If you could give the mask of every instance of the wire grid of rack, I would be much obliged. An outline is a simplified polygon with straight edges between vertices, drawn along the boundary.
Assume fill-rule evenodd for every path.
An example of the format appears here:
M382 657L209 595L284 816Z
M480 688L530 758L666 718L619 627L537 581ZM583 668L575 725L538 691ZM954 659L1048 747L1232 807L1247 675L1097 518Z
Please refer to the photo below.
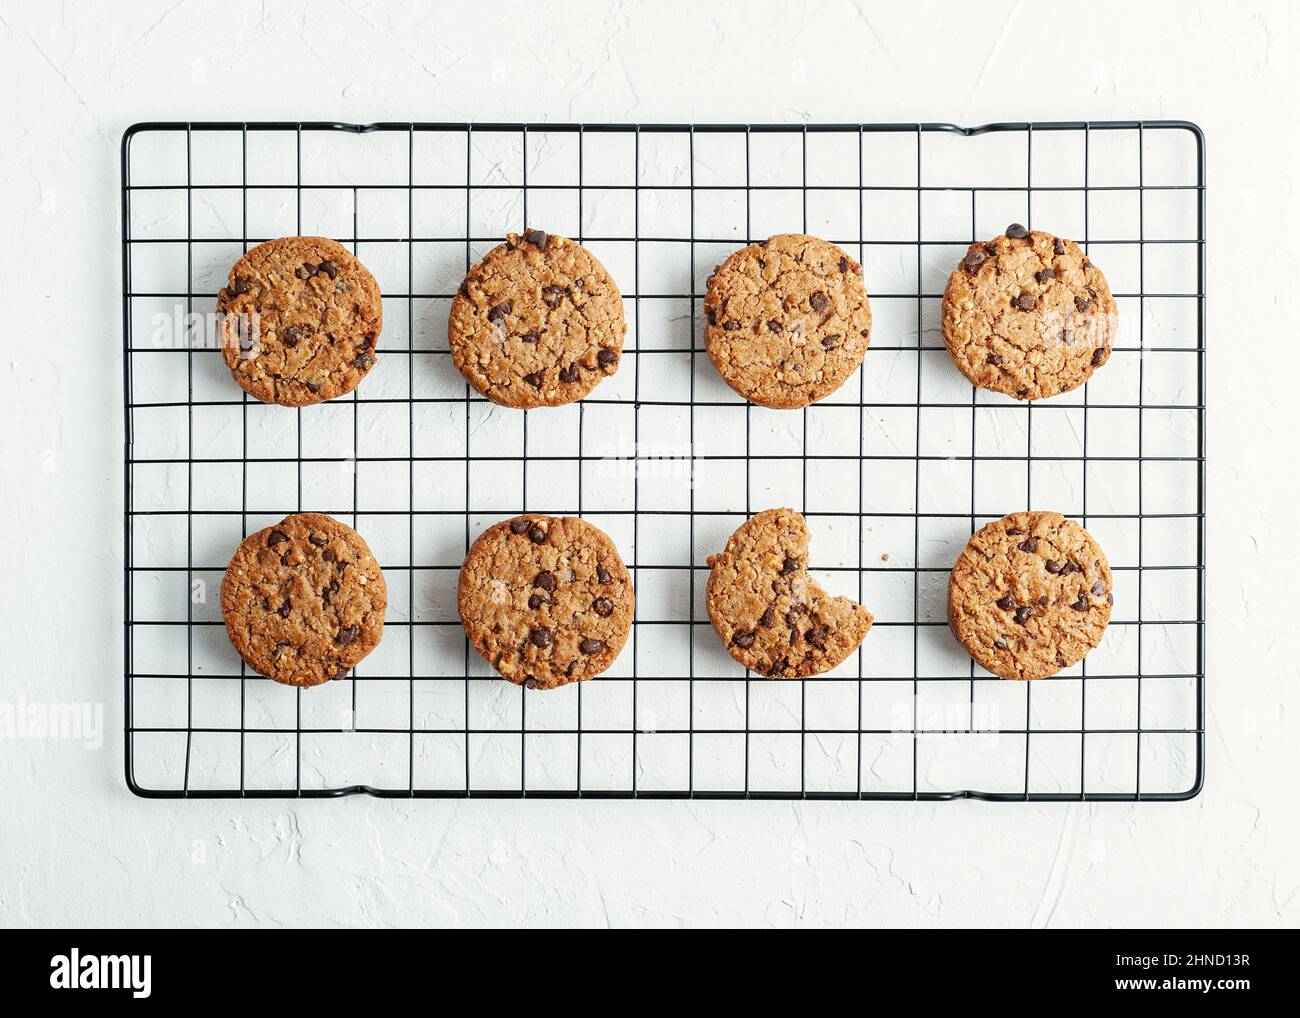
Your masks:
M1204 738L1204 140L1194 124L1167 122L829 125L626 125L234 123L136 124L122 148L125 427L125 722L127 783L150 797L337 796L1104 800L1190 799L1202 786ZM621 370L577 406L526 412L494 407L465 386L446 354L445 313L463 272L506 233L528 224L575 237L604 261L623 290L630 329ZM461 634L453 594L461 555L482 527L520 511L581 515L609 532L624 554L638 592L637 620L623 655L603 677L552 692L525 691L494 678ZM949 363L935 324L944 280L971 241L1000 233L1012 220L1077 239L1108 275L1120 309L1120 334L1109 364L1075 393L1028 405L973 389ZM771 411L745 404L719 380L702 348L703 277L731 249L778 232L813 232L839 243L862 260L876 322L864 367L834 395L804 411ZM231 263L255 242L293 232L331 235L354 250L378 276L386 301L380 362L354 394L298 411L255 403L232 383L205 320ZM226 641L215 594L227 556L244 535L296 510L326 511L358 527L379 555L391 592L384 641L350 678L303 692L251 675ZM1083 664L1036 684L999 681L970 662L947 633L942 602L950 565L971 531L1023 507L1056 509L1081 520L1099 538L1116 574L1116 608L1104 642ZM878 618L861 649L832 673L806 682L774 682L744 673L716 642L701 603L708 558L747 514L783 503L803 510L813 533L810 570L828 589L863 600Z

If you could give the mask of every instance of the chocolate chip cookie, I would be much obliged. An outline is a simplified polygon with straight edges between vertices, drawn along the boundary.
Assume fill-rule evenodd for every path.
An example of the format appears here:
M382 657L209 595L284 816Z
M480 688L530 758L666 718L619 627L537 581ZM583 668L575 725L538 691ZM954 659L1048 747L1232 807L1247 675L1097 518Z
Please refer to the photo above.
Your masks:
M799 678L819 674L837 666L859 646L874 621L867 609L848 598L828 596L806 571L810 538L803 516L790 508L764 510L746 521L730 537L723 552L707 559L711 570L706 589L706 606L711 622L731 655L747 668L770 677Z
M1078 662L1100 642L1110 616L1113 601L1111 572L1102 551L1083 527L1055 512L1017 512L988 524L974 534L952 569L948 594L948 619L954 635L977 663L1000 677L1018 679L1044 678Z
M832 393L860 366L870 341L871 313L860 264L835 245L815 237L793 234L776 236L734 252L709 277L704 309L706 320L705 340L710 358L729 385L749 401L775 409L803 407Z
M460 571L458 594L459 610L466 633L477 651L506 679L533 689L548 689L594 677L612 664L626 641L633 619L634 597L631 579L610 537L577 517L558 518L531 514L504 520L487 529L471 546Z
M602 379L618 370L626 327L621 294L608 272L590 252L572 240L530 228L521 235L511 234L469 271L453 301L449 318L449 342L454 363L476 390L498 404L523 409L566 404L584 398Z
M352 391L376 362L376 343L382 327L382 303L379 287L370 272L343 245L322 237L284 237L257 245L240 258L230 272L227 285L218 294L217 307L223 356L237 383L259 401L287 406L302 406L325 401Z
M1029 401L1068 392L1084 383L1109 357L1117 326L1117 308L1104 276L1074 242L1012 223L1003 236L972 245L946 285L941 318L943 339L958 369L977 386Z
M353 529L324 514L304 513L289 516L277 524L246 537L230 560L221 587L221 606L229 638L243 659L258 673L289 685L309 687L343 676L380 643L387 603L386 583L380 568L363 539Z

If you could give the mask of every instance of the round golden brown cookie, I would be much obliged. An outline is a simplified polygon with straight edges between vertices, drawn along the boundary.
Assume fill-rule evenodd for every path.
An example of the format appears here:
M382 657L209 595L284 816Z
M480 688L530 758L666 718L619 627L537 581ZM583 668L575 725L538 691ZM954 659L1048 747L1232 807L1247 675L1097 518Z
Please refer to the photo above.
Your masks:
M386 583L379 566L363 539L353 529L322 513L292 514L277 524L246 537L230 560L221 587L221 606L229 638L243 659L258 673L287 684L308 687L342 676L360 661L380 642L387 603Z
M803 516L790 508L764 510L746 521L730 537L723 553L709 557L710 574L706 590L706 606L712 625L733 657L747 668L772 677L795 678L819 674L837 666L859 646L874 621L866 608L845 597L830 597L806 572L810 536Z
M285 237L259 244L238 259L217 299L223 357L238 384L257 400L288 406L302 406L321 402L351 392L376 362L376 343L382 327L382 303L379 287L370 272L343 245L322 237Z
M734 252L710 275L704 306L706 320L705 341L710 358L729 385L749 401L778 409L804 407L834 391L860 366L870 341L871 313L860 264L832 243L810 236L791 234L777 236Z
M973 535L952 569L948 594L948 618L953 632L975 662L1003 678L1032 679L1047 677L1078 662L1100 642L1110 616L1113 602L1111 572L1102 551L1083 527L1055 512L1017 512L988 524Z
M459 610L466 633L477 651L507 680L536 689L548 689L594 677L611 666L626 641L633 619L634 597L631 579L610 537L577 517L558 518L531 514L504 520L487 529L472 545L461 567L458 590Z
M496 403L520 409L562 405L583 398L605 377L617 371L626 327L621 294L607 271L591 253L572 240L530 228L521 235L511 234L469 271L452 304L448 325L450 350L457 367L477 391Z
M947 283L942 304L942 335L957 368L977 386L1022 399L1040 399L1067 392L1082 384L1108 359L1117 327L1117 308L1105 278L1074 242L1012 223L1005 235L972 245Z

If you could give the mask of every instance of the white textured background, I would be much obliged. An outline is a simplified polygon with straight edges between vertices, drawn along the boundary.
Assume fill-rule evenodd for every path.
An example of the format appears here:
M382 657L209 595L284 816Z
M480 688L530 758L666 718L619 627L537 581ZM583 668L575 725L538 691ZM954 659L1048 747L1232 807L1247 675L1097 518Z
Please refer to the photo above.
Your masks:
M0 740L0 919L9 924L497 924L1296 925L1300 918L1297 804L1297 546L1297 316L1290 305L1297 251L1296 139L1287 132L1297 87L1298 16L1285 4L1047 4L722 4L456 5L8 4L0 15L0 94L5 95L0 206L12 253L6 272L2 515L10 538L0 596L5 654L0 699L104 702L108 740L99 752L66 741ZM1210 466L1207 790L1187 805L1091 805L438 802L148 802L130 797L121 780L121 397L117 155L122 129L144 119L956 121L1160 118L1194 119L1208 133Z

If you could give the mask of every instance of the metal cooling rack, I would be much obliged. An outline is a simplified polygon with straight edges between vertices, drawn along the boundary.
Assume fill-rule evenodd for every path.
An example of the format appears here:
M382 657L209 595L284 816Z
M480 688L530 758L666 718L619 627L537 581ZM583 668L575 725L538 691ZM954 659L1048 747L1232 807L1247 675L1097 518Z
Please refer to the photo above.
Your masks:
M1190 799L1202 787L1204 738L1204 153L1200 129L1182 121L985 125L651 125L156 123L132 126L122 145L125 426L125 720L127 784L144 797L429 796L1071 800ZM506 233L527 224L576 237L603 259L624 292L630 329L621 370L577 406L523 413L492 407L465 386L446 355L445 312L463 271ZM637 621L623 656L598 680L539 694L496 680L463 640L455 610L455 572L472 537L496 519L523 511L580 514L612 534L638 588ZM949 363L936 327L943 282L971 240L999 234L1013 220L1078 239L1108 275L1121 310L1120 338L1108 365L1076 393L1028 405L972 389ZM830 398L805 411L773 412L739 402L703 356L700 308L706 274L732 248L789 230L819 234L855 252L863 263L876 323L864 368ZM332 235L365 259L386 294L380 363L348 398L299 410L259 405L232 384L202 320L237 255L262 239L296 232ZM216 594L225 561L243 535L296 510L326 511L358 527L382 561L392 601L383 642L350 679L302 692L248 673L225 639ZM1028 505L1076 516L1099 538L1116 574L1116 610L1104 642L1082 665L1036 684L999 681L972 664L950 637L942 613L948 569L970 533L988 520ZM878 618L862 649L827 677L797 683L745 675L716 642L701 603L707 558L748 513L784 503L805 511L813 534L811 570L827 588L862 599Z

